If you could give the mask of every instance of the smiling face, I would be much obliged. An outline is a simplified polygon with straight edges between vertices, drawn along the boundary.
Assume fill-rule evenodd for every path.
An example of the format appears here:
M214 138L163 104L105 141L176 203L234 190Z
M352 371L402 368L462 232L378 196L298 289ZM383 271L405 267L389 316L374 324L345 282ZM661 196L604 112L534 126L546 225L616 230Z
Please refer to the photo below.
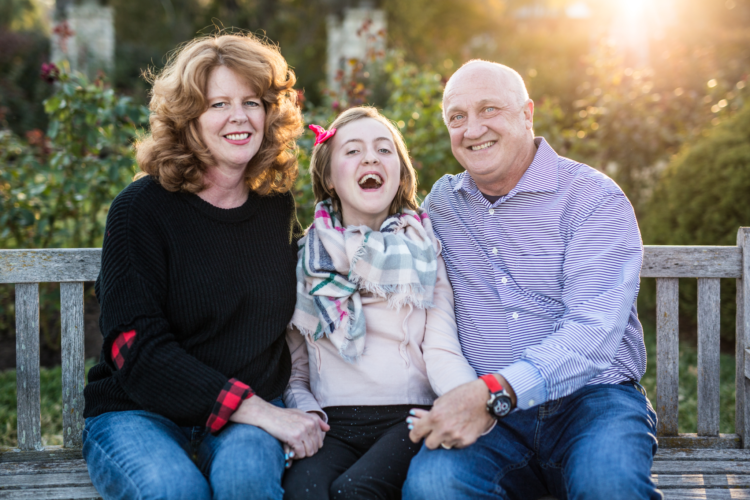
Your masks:
M247 82L242 79L232 70L224 66L219 66L211 71L207 84L206 97L208 107L200 116L198 121L201 138L211 153L219 169L244 170L260 148L263 139L265 116L265 109L260 98Z
M449 132L453 154L462 166L469 172L479 188L486 194L505 194L514 187L533 158L535 150L532 131L533 121L533 101L524 98L523 81L519 82L500 67L491 63L477 62L463 67L449 80L444 97L444 113Z
M389 208L399 189L401 173L400 160L390 130L383 123L371 118L364 118L347 124L339 128L332 140L332 149L328 187L333 189L339 197L344 225L365 225L377 231L389 214Z

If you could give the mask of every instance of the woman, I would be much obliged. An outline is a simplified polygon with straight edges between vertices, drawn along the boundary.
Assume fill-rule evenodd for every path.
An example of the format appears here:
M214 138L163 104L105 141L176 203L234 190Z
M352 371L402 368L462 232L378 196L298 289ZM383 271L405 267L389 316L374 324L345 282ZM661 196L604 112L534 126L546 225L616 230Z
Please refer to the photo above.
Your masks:
M410 460L420 448L409 440L407 424L411 408L429 408L436 396L477 377L462 354L457 337L451 287L428 216L416 204L416 177L400 132L372 107L350 108L338 117L327 132L320 127L310 166L316 200L315 221L301 242L297 272L298 288L297 305L288 336L293 362L292 377L284 398L287 404L323 416L331 426L319 453L294 464L284 478L285 499L399 498Z
M295 78L277 49L251 36L221 35L193 40L173 56L161 74L153 78L151 135L137 145L137 159L143 173L115 199L109 211L103 245L101 272L96 284L104 341L101 362L91 370L85 392L86 405L83 453L93 482L103 498L280 498L285 458L283 446L289 446L298 458L316 452L328 427L317 416L282 407L281 396L290 376L291 358L283 335L295 305L295 250L299 229L290 188L298 172L293 145L302 127L293 89Z

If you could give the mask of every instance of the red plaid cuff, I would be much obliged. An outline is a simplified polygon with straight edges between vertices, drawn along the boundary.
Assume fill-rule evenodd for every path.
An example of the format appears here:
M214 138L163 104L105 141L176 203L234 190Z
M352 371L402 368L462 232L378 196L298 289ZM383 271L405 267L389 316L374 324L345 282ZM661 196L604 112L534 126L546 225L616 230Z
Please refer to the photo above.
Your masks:
M112 346L112 352L111 350L112 359L118 369L122 369L128 352L134 341L136 334L135 330L121 333L115 340Z
M243 400L253 397L254 393L250 387L236 379L232 378L225 385L217 399L211 414L208 419L206 425L210 432L215 433L222 429L232 415L237 409Z

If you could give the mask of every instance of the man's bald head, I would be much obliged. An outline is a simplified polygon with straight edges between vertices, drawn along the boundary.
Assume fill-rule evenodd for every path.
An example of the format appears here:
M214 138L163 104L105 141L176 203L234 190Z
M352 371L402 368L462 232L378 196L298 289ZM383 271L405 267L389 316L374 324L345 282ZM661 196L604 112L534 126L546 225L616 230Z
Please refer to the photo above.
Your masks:
M445 104L446 98L450 97L454 87L464 81L475 81L479 78L493 78L501 88L514 95L515 100L520 107L525 104L529 99L529 95L522 77L518 72L511 68L502 64L478 59L474 59L467 62L458 69L450 78L445 87L443 97L443 104ZM445 106L444 108L444 120L445 118Z

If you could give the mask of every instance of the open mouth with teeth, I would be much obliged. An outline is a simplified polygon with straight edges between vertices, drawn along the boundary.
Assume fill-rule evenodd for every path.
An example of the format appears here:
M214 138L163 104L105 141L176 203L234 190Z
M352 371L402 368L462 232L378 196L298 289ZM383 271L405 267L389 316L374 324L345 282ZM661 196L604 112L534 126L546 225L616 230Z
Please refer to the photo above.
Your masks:
M241 145L249 142L251 137L251 133L247 132L239 132L237 133L233 133L227 134L223 136L229 143Z
M380 188L383 183L383 179L379 175L370 173L365 175L360 179L358 183L361 189L366 190L376 190Z
M468 147L468 150L469 149L473 151L477 151L486 149L494 145L497 141L487 141L487 142L477 145Z

